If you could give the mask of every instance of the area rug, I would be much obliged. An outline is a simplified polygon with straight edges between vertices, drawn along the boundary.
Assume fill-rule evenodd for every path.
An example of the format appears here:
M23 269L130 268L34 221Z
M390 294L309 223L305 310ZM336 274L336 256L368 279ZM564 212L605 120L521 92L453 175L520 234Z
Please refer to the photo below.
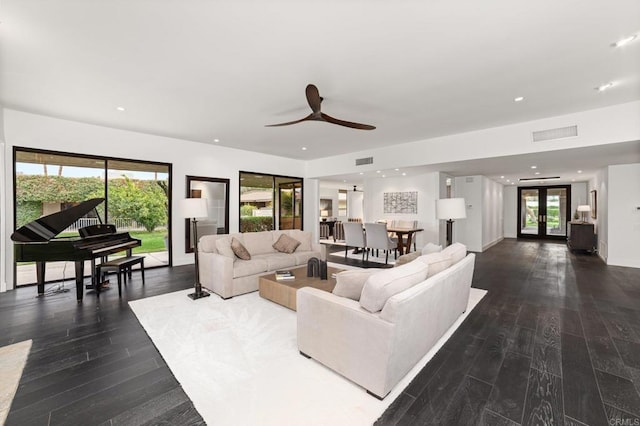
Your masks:
M0 347L0 425L4 424L8 414L25 365L32 345L32 340L25 341L2 347Z
M225 301L215 295L193 302L187 295L192 289L130 302L131 308L204 420L210 425L336 425L371 425L385 410L447 340L487 292L472 288L468 309L431 351L422 359L382 402L368 394L365 390L317 362L299 355L296 342L296 312L261 298L257 292L235 297Z

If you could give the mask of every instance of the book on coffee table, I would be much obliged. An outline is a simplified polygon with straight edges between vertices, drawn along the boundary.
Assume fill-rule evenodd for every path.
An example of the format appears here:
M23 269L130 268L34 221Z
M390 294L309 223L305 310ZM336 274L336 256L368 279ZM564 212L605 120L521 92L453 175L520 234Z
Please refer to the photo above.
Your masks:
M291 271L287 270L279 270L275 272L275 276L277 280L291 280L296 279L294 275Z

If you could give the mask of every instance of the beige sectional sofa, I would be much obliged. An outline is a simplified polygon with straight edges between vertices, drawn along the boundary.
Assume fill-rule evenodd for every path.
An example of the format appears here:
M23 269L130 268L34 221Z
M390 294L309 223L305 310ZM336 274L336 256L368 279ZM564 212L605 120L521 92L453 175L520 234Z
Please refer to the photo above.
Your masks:
M199 240L198 248L199 256L199 272L201 285L226 299L238 295L258 290L258 277L273 271L305 265L310 258L315 257L325 260L324 247L312 242L312 233L298 230L281 230L275 231L213 235L202 236ZM290 254L279 252L272 247L275 244L283 233L301 242L294 252ZM251 260L242 260L236 257L230 247L232 238L236 239L243 244L251 256Z
M441 252L422 256L402 266L373 273L363 271L338 273L338 284L333 294L311 288L303 288L297 291L297 335L299 352L314 359L365 388L370 394L383 399L392 389L436 343L467 308L475 261L474 254L466 254L466 246L455 244ZM348 286L342 285L342 279L351 281Z

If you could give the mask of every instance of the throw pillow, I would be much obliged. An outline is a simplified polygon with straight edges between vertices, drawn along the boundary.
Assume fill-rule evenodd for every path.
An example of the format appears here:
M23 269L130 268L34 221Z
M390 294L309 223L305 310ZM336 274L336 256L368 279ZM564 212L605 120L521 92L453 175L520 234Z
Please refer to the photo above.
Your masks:
M421 254L422 253L415 251L417 252L413 252L403 255L399 256L395 263L395 267L401 266L401 265L409 263L418 258Z
M432 253L436 253L442 251L442 246L431 243L427 243L422 249L421 253L422 255L426 255Z
M279 252L291 254L300 246L301 242L283 233L278 239L272 246L272 247Z
M422 256L419 257L419 260L423 262L429 266L427 278L432 276L448 268L452 265L452 261L451 257L441 251L440 253L433 253Z
M461 260L466 256L466 246L460 243L454 243L443 250L441 253L445 254L451 257L452 261L452 264L455 264Z
M389 298L425 280L428 272L428 265L420 261L414 261L396 268L387 269L373 274L366 281L363 288L360 300L360 305L368 311L373 313L381 311Z
M366 281L375 271L373 270L350 270L341 272L336 275L336 285L333 291L335 295L348 298L357 301L361 300L360 299L363 287Z
M235 259L234 252L231 247L231 239L225 237L216 239L215 244L216 249L220 255L221 255Z
M231 248L234 254L239 258L243 260L251 260L251 256L245 247L240 241L235 238L232 238L231 243Z

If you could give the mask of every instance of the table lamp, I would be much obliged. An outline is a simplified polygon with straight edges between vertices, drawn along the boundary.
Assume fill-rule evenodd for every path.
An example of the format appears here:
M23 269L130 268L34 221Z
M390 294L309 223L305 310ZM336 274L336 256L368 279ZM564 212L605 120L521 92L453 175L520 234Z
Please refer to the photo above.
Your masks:
M591 211L591 209L590 205L580 205L577 207L577 211L580 212L581 212L582 217L582 221L583 223L587 223L588 221L586 220L587 216L587 213Z
M326 221L329 215L328 210L321 210L320 215L323 221Z
M462 219L466 218L466 207L464 198L446 198L442 199L436 200L436 215L438 219L447 221L446 238L446 245L448 246L452 244L452 236L454 219Z
M202 288L199 277L198 246L197 223L197 218L208 217L207 199L201 198L187 198L180 201L180 210L183 215L181 216L191 220L192 226L192 235L194 244L195 266L195 292L187 295L194 300L205 297L210 296L208 292L203 291Z

